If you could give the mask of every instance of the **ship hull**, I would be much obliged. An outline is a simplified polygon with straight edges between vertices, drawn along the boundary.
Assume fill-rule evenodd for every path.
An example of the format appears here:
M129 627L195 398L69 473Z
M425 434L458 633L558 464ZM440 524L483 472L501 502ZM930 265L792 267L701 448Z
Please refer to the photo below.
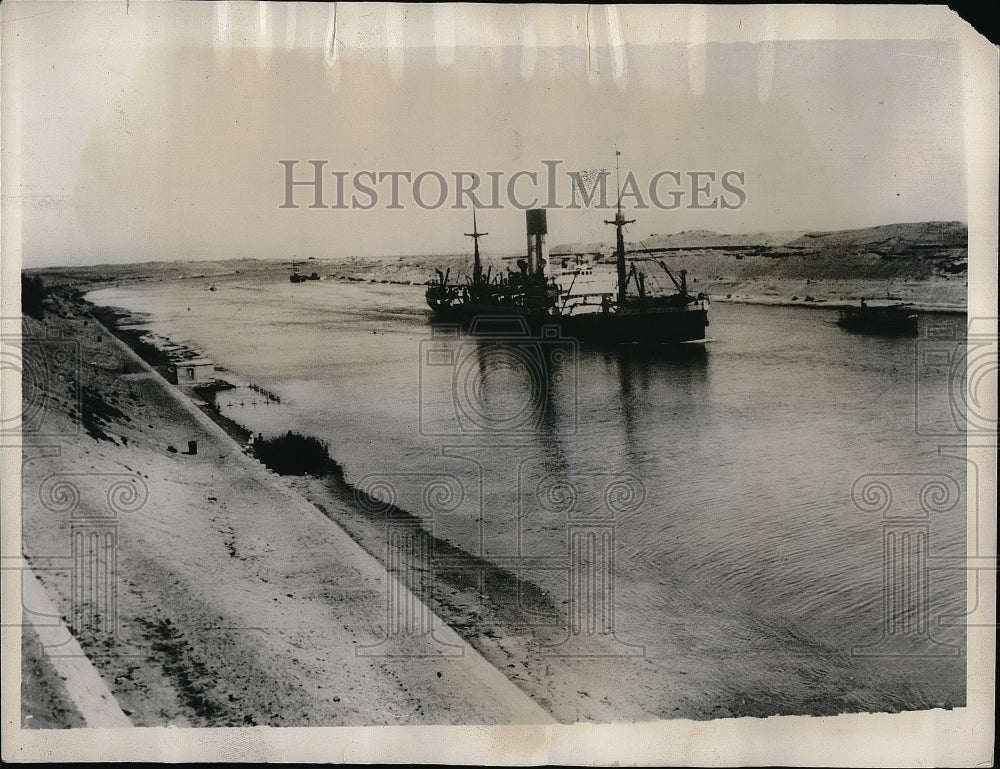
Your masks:
M619 312L597 313L562 317L560 324L564 335L588 342L602 344L642 344L675 345L705 341L708 322L707 311L703 309L651 309Z
M700 308L689 309L671 308L667 309L627 310L623 312L602 312L573 315L552 314L541 310L533 311L474 304L433 308L433 322L456 324L467 330L479 321L507 317L521 318L533 334L539 334L544 326L557 326L564 338L572 338L584 343L606 345L612 344L669 345L704 342L708 324L707 311Z
M904 308L889 307L885 308L875 308L867 307L842 310L837 325L846 330L854 332L887 336L915 336L918 332L918 322L916 314Z

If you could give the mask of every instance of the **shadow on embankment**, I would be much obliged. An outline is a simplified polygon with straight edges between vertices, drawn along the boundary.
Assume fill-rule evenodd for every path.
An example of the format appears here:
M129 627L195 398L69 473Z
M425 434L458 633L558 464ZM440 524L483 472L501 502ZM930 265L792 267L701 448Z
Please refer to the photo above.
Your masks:
M374 496L348 482L339 463L329 455L327 444L317 438L290 431L273 439L257 439L253 449L255 457L273 471L285 476L311 477L320 481L333 505L314 498L309 500L385 566L388 559L389 527L402 525L417 528L426 539L430 556L426 565L432 586L419 597L429 603L449 625L477 634L492 635L491 626L556 624L558 611L549 594L513 573L434 535L419 516ZM452 596L450 600L443 595L447 592Z

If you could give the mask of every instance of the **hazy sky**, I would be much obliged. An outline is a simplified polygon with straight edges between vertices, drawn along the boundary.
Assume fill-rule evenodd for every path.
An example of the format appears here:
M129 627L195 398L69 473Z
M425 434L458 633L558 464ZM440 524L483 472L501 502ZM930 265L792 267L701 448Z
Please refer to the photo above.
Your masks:
M949 35L945 8L916 23L914 8L685 7L477 6L456 7L239 3L122 2L3 3L2 73L5 224L16 227L25 266L244 256L271 258L464 251L472 211L453 209L457 171L501 178L501 207L479 212L485 247L499 253L523 244L524 215L507 200L507 183L517 170L539 174L537 186L523 175L515 191L522 201L547 194L545 161L558 161L556 203L571 202L568 171L614 168L616 148L650 209L630 211L630 237L692 229L739 232L836 229L906 221L967 220L961 48ZM310 160L324 160L324 204L337 202L335 171L344 173L348 204L357 172L438 172L448 181L448 202L439 209L418 208L401 177L400 208L390 208L390 179L373 185L380 196L371 210L314 208L311 188L294 189L295 210L284 209L284 160L297 160L296 178L311 178ZM550 243L611 240L607 210L550 210ZM727 170L746 199L726 193L737 208L692 208L691 172L715 172L716 182L697 198L702 204L725 192L718 181ZM661 203L680 190L680 207L661 211L648 196L649 182L662 170L681 175L659 177ZM428 174L421 189L428 205L438 197L437 178Z

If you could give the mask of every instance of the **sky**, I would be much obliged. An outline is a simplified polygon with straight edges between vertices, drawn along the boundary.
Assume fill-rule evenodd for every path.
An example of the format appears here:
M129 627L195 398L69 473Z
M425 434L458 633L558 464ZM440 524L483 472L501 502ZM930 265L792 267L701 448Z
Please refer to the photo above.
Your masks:
M25 267L174 259L327 257L466 252L472 217L469 197L457 200L460 178L480 177L482 246L493 253L514 252L524 244L524 209L535 195L549 210L549 243L611 241L610 212L573 203L572 171L585 181L621 162L630 239L699 228L727 233L852 228L907 221L968 220L962 49L947 9L769 6L437 6L125 2L87 2L5 2L2 6L2 160L7 253L20 252ZM313 186L286 187L288 167L297 182L314 178L310 161L320 162L324 207L316 207ZM492 197L489 179L499 179L498 196ZM391 179L401 184L393 207Z

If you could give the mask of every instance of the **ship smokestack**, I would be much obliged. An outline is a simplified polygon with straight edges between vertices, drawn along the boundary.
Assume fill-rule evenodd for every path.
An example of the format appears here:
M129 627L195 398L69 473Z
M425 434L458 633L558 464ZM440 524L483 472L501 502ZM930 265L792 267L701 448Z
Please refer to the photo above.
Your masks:
M542 273L547 262L548 252L546 243L547 227L546 209L532 209L526 211L527 249L528 268L529 274Z

